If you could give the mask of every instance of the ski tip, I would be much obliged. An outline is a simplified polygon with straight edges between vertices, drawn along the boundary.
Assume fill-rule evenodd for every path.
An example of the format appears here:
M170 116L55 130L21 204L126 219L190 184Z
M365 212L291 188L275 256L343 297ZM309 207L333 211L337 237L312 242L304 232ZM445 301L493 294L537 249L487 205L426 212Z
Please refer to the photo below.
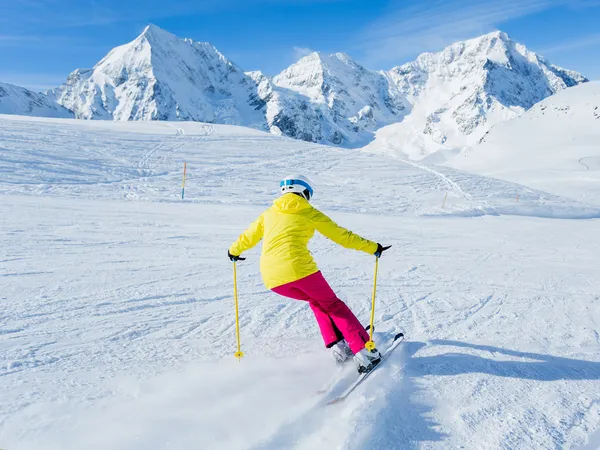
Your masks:
M396 340L404 337L404 333L400 332L401 333L396 334L394 338L394 340Z

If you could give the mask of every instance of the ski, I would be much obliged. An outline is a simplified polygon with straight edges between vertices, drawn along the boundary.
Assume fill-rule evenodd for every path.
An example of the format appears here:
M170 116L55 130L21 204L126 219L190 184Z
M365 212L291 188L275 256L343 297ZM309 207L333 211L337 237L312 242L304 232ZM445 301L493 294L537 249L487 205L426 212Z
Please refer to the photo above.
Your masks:
M330 391L332 387L336 385L340 380L336 378L335 380L329 381L325 387L321 389L316 392L316 395L321 395L325 394ZM351 357L350 360L342 363L340 365L338 362L338 371L337 375L341 374L343 373L343 369L346 364L352 362L352 361ZM365 329L368 333L370 330L370 325L366 325ZM375 330L374 326L373 328L373 332Z
M389 356L399 345L404 339L404 333L397 333L394 338L391 345L387 348L383 354L382 354L380 362L367 372L359 375L359 376L342 394L326 403L329 405L335 404L344 401L363 381L364 381L376 370L382 365Z

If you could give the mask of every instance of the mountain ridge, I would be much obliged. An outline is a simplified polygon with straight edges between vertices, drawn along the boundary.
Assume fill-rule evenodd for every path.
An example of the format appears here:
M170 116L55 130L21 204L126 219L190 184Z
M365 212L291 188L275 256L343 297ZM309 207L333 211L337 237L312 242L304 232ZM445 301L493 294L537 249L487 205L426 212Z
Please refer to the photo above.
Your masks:
M92 68L74 70L63 85L46 92L49 102L55 101L81 119L126 120L175 120L242 125L310 142L389 153L419 159L437 151L459 149L473 145L497 123L517 117L539 101L559 91L588 81L582 74L553 65L500 30L453 44L438 52L422 53L415 60L386 70L369 70L343 52L329 54L315 52L305 56L275 76L270 78L259 71L245 72L209 43L180 38L150 23L133 41L114 48Z
M562 90L589 81L581 74L549 64L546 59L530 51L524 45L514 42L505 32L497 31L470 40L454 43L440 52L420 54L415 61L391 69L389 75L413 105L413 111L403 121L378 130L375 139L367 146L368 150L397 154L415 159L420 159L436 151L458 149L475 145L495 124L517 117L538 102Z
M44 94L35 92L25 88L11 84L0 82L0 114L17 114L29 116L69 118L74 115L68 110L50 99Z
M245 73L209 43L182 39L153 25L148 25L137 39L111 50L94 68L73 72L65 84L48 92L49 96L75 113L77 118L90 119L134 120L184 120L255 126L262 121L260 114L251 113L263 104L253 104L255 85ZM235 104L230 100L235 96Z

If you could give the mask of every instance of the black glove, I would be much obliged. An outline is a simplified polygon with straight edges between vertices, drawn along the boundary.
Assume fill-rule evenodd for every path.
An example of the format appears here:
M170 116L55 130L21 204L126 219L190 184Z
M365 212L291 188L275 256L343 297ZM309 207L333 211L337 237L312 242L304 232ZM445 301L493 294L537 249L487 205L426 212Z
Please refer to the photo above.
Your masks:
M378 242L377 247L378 245L376 252L373 254L378 258L382 257L382 253L392 247L390 246L392 245L384 247L380 244Z
M243 257L232 255L228 250L227 255L228 253L228 258L233 262L242 261L246 259L247 258L241 258Z

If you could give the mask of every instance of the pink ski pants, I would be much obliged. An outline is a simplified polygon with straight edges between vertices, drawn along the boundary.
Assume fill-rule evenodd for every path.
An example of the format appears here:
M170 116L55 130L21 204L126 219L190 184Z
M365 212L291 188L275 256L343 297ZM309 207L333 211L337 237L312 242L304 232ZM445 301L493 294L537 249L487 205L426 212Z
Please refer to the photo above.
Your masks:
M326 346L331 347L341 339L345 339L353 353L357 353L364 348L365 343L369 340L369 335L356 317L344 302L338 298L322 275L320 271L301 279L281 286L273 288L272 291L280 295L299 300L308 301L317 321Z

